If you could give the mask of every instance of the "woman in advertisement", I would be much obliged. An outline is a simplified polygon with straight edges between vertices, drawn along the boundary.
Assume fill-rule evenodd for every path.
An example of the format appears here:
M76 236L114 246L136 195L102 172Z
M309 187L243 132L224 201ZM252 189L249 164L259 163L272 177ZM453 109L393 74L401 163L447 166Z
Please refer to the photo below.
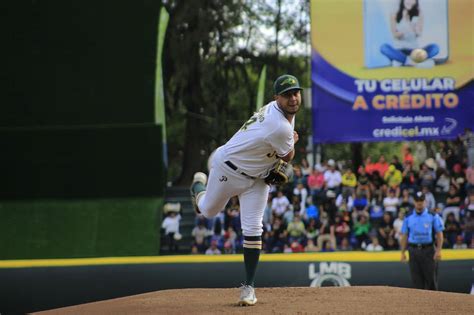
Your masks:
M390 15L390 27L393 38L393 46L386 43L382 45L380 49L381 53L390 59L393 67L406 66L414 66L424 68L431 68L435 64L432 58L439 53L439 46L433 43L421 48L418 41L423 32L424 24L423 12L420 8L418 0L400 0L398 10Z

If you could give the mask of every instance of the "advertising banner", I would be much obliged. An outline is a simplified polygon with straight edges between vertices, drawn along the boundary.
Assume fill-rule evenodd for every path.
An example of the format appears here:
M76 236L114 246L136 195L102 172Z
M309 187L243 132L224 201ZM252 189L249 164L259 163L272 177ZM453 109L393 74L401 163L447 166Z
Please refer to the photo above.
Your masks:
M314 143L369 141L394 141L442 139L452 139L464 132L464 128L474 126L474 3L469 0L450 1L446 0L314 0L311 4L312 75L313 137Z

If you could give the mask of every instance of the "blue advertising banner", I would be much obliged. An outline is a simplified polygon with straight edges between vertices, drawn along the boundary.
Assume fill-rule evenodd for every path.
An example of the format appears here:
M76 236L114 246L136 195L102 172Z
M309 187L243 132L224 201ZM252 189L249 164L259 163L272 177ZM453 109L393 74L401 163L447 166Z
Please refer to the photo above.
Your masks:
M474 128L474 3L469 0L448 1L444 0L316 0L311 2L313 141L317 143L449 139L457 137L467 127Z

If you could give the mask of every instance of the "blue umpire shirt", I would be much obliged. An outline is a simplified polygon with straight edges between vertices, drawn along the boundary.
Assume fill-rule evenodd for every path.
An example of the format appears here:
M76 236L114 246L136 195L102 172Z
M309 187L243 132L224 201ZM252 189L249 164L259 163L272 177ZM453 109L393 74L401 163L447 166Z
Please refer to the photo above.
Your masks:
M439 215L430 213L426 207L419 215L415 210L409 215L405 218L402 226L401 233L404 234L408 234L408 244L428 244L433 243L434 238L433 231L436 233L445 230L441 219Z

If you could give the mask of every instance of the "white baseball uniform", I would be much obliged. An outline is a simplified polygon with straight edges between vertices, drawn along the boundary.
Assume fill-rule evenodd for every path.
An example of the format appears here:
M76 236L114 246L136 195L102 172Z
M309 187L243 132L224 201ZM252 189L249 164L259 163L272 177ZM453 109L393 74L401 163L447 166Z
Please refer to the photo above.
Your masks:
M198 196L197 200L198 208L205 217L213 217L223 210L232 196L238 196L240 203L242 231L245 236L259 236L263 233L262 226L263 213L267 202L269 186L263 181L279 157L284 157L294 149L294 119L291 123L287 120L275 100L263 107L251 117L227 143L217 149L210 162L210 171L206 191Z

